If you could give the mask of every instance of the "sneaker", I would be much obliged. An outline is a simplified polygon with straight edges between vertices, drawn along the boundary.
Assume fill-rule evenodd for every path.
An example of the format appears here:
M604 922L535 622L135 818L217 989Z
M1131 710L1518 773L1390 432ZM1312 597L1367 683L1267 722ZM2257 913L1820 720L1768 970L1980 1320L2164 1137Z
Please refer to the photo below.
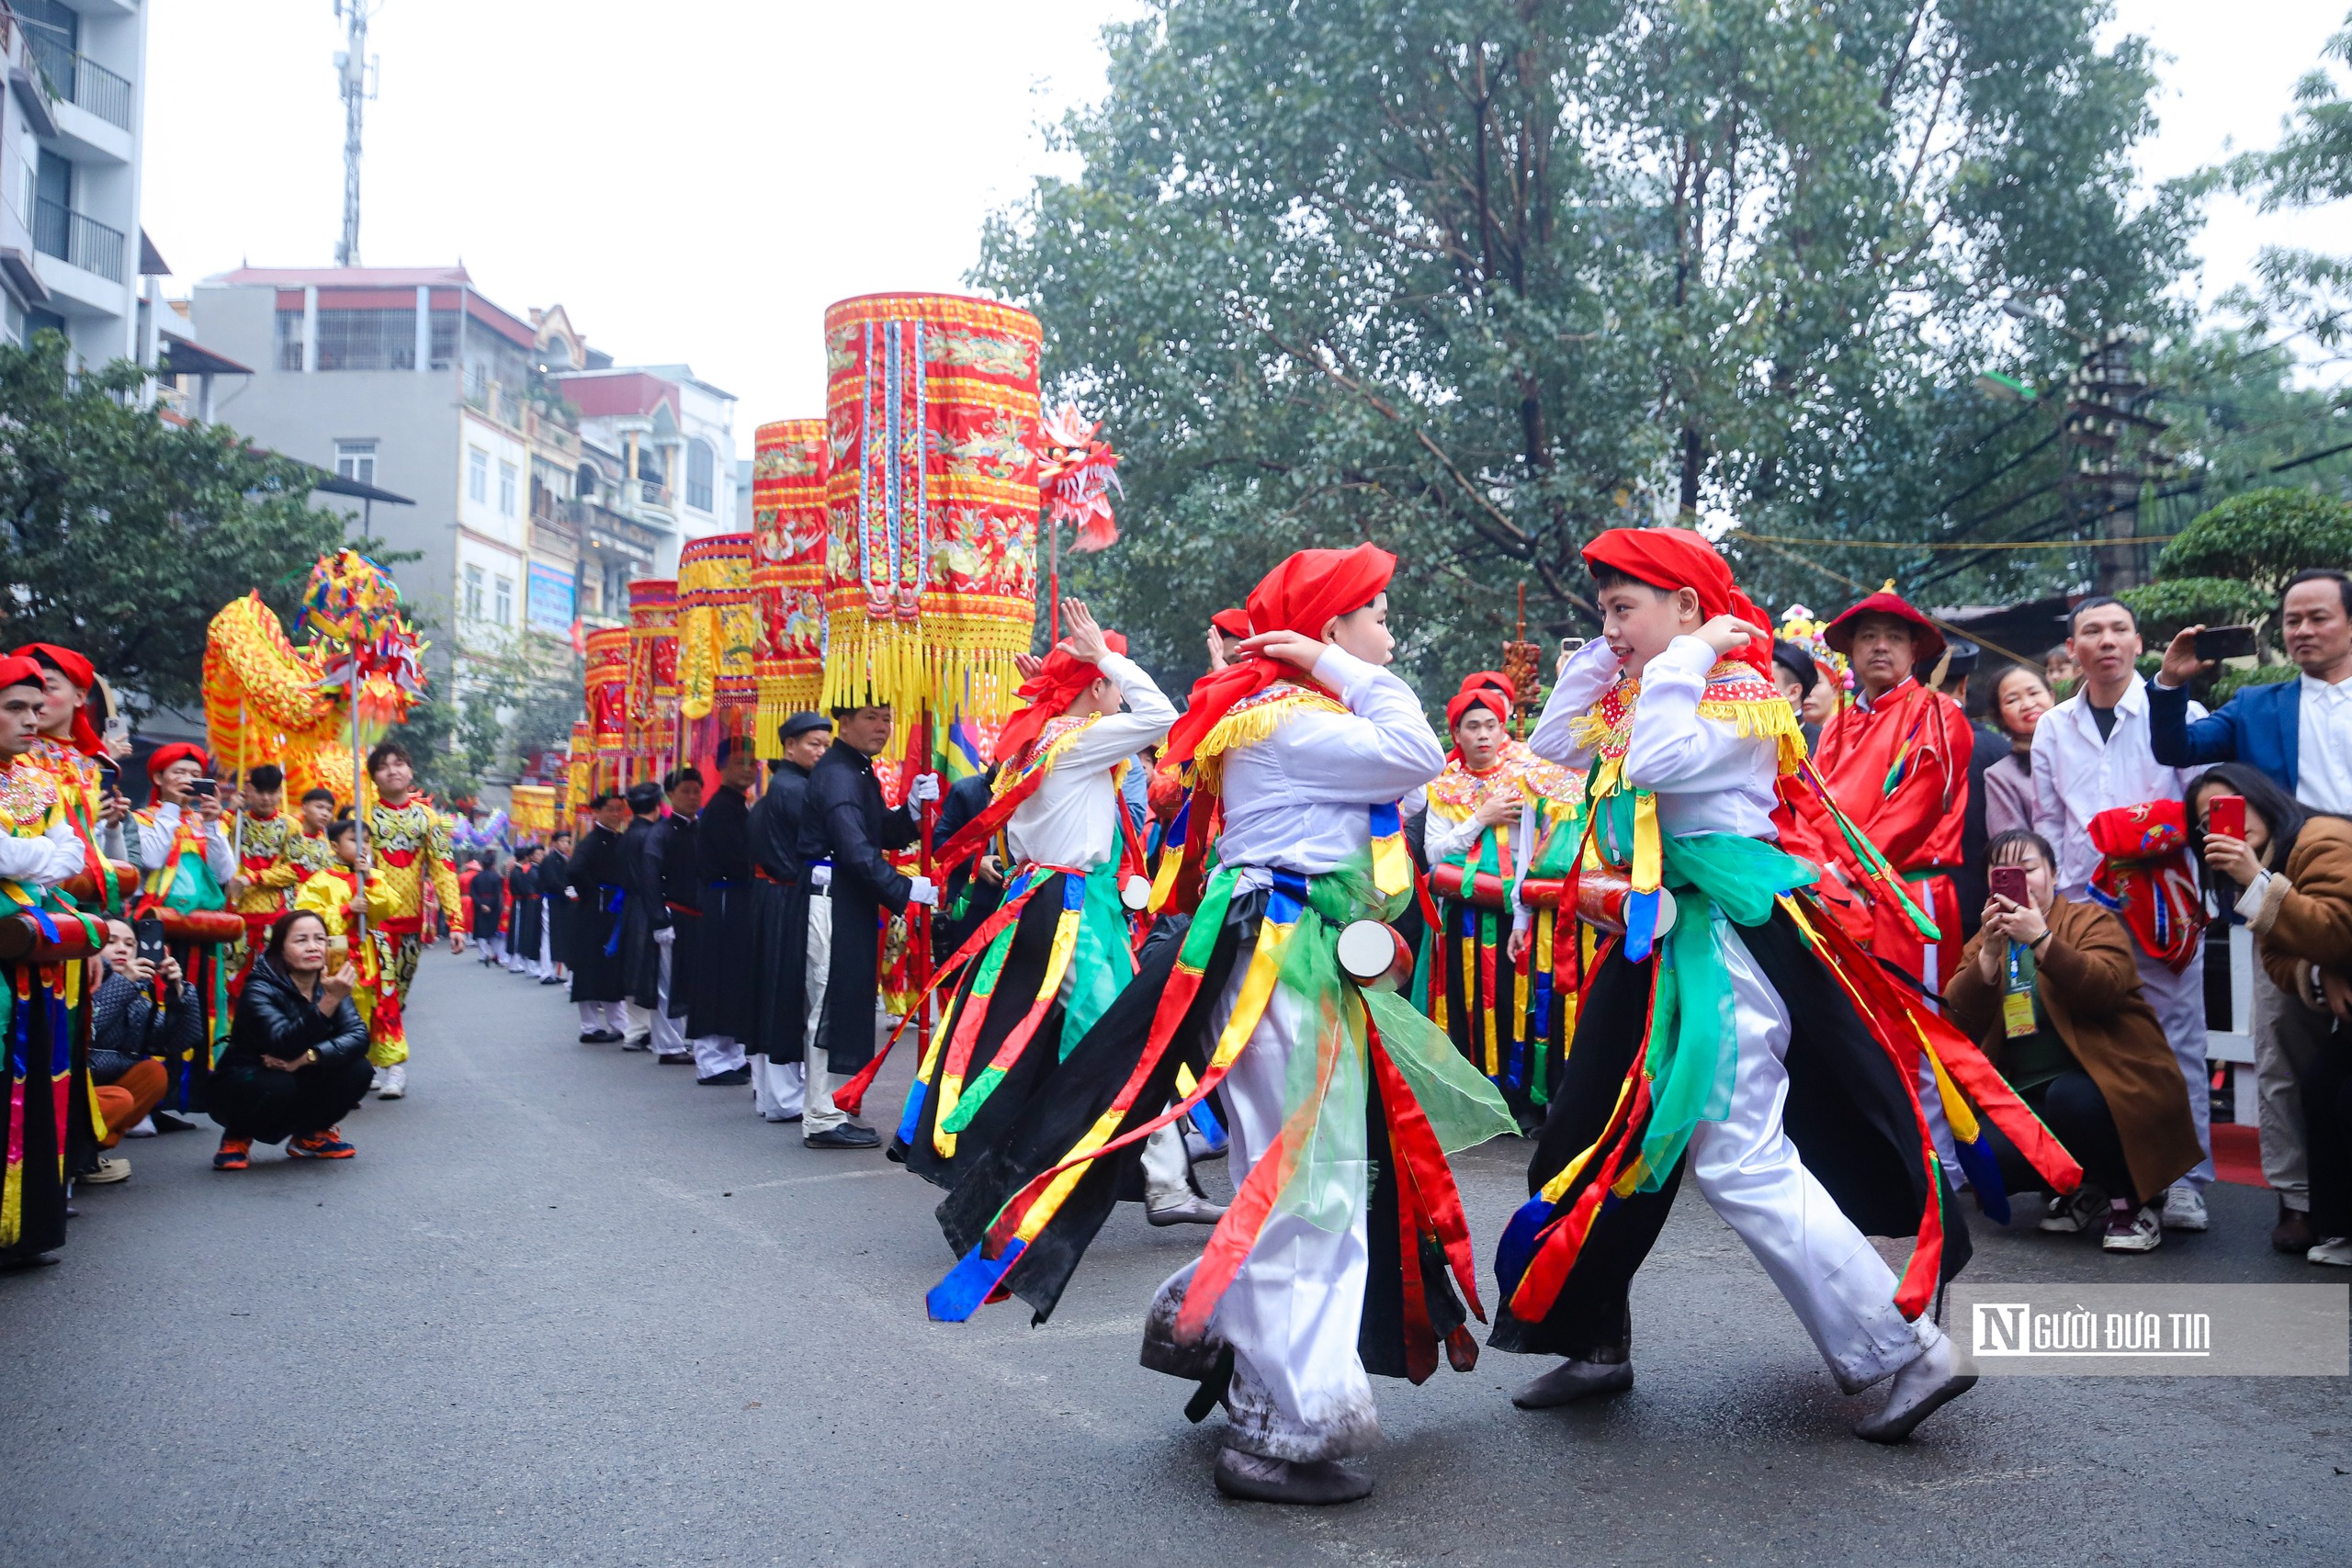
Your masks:
M356 1155L356 1147L340 1138L339 1127L331 1127L289 1140L287 1147L290 1158L348 1159Z
M372 1069L369 1089L369 1092L373 1093L380 1091L384 1088L388 1068L377 1066Z
M212 1162L215 1170L242 1171L249 1168L251 1139L223 1135Z
M2120 1204L2109 1206L2101 1244L2104 1251L2121 1253L2143 1253L2154 1250L2161 1244L2164 1224L2157 1206L2152 1203L2134 1208Z
M2282 1198L2279 1205L2278 1219L2271 1234L2270 1244L2274 1250L2290 1255L2305 1254L2320 1240L2312 1231L2308 1211L2289 1208Z
M128 1138L144 1138L157 1136L159 1133L152 1115L141 1119L139 1122L125 1130L124 1136Z
M2339 1267L2352 1267L2352 1237L2336 1236L2325 1239L2312 1247L2305 1254L2306 1261L2317 1265Z
M2206 1202L2196 1188L2184 1184L2175 1184L2168 1191L2164 1203L2162 1219L2165 1228L2188 1232L2204 1232L2209 1228L2210 1217Z
M387 1068L383 1084L377 1092L379 1100L389 1100L405 1098L405 1065L397 1065Z
M2044 1213L2037 1227L2041 1231L2055 1234L2079 1234L2102 1221L2108 1210L2108 1201L2105 1193L2086 1183L2071 1194L2051 1194L2046 1197Z
M127 1179L130 1174L130 1165L127 1158L101 1156L95 1169L77 1178L77 1185L101 1185L117 1183Z

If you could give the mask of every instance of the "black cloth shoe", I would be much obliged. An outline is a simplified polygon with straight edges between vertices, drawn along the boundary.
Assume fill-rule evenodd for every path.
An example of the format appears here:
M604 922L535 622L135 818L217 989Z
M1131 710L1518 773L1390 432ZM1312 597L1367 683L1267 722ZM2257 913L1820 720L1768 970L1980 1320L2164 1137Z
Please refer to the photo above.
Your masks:
M2306 1253L2320 1239L2312 1230L2308 1212L2288 1208L2282 1200L2279 1205L2278 1219L2270 1235L2270 1244L2274 1250L2286 1254Z
M566 983L560 979L552 977L541 978L538 983L544 987L562 985Z
M706 1077L697 1077L696 1083L703 1087L739 1087L748 1085L751 1079L750 1067L746 1066Z
M162 1110L158 1109L151 1111L150 1116L158 1134L176 1133L195 1130L195 1124Z
M812 1149L869 1149L878 1147L881 1142L880 1136L874 1129L853 1122L848 1122L818 1134L803 1136L804 1146Z
M1217 1490L1228 1496L1246 1500L1308 1506L1328 1506L1356 1501L1369 1495L1374 1487L1372 1478L1338 1461L1290 1461L1272 1460L1227 1448L1221 1450L1213 1476Z

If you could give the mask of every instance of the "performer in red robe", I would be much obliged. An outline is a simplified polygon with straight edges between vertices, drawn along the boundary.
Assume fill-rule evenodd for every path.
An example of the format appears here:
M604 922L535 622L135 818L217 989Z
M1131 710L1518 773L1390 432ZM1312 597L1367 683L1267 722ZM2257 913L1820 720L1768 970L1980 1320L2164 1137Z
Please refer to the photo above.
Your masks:
M1839 918L1858 942L1919 979L1936 996L1955 970L1962 948L1961 910L1951 872L1960 865L1973 743L1970 727L1960 704L1924 684L1913 672L1931 671L1945 649L1944 637L1930 621L1894 592L1891 582L1834 619L1824 634L1830 647L1848 658L1860 686L1860 697L1825 725L1815 753L1815 769L1838 805L1880 850L1941 935L1931 943L1895 900L1872 888L1849 843L1816 805L1807 810L1819 848L1852 898L1839 908Z

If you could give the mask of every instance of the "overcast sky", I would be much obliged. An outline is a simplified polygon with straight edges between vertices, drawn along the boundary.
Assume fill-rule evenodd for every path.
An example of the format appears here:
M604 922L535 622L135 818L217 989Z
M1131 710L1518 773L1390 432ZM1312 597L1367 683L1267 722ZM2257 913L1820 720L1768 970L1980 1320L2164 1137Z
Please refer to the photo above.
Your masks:
M976 256L980 220L1055 165L1040 128L1103 90L1100 25L1138 12L1135 0L389 0L371 24L370 51L381 58L380 98L368 107L361 254L366 264L418 266L462 259L486 295L514 312L560 301L593 344L624 361L682 361L740 397L738 434L746 457L756 423L822 413L820 312L835 299L888 289L956 289ZM175 271L171 291L234 266L331 263L341 217L343 116L331 62L343 39L331 0L152 0L143 224ZM2168 55L2163 131L2144 152L2152 178L2185 173L2225 151L2273 142L2292 86L2344 13L2338 0L2119 0L2118 29L2146 33ZM2232 203L2217 208L2204 242L2209 295L2240 277L2264 239L2344 248L2344 213L2257 220Z

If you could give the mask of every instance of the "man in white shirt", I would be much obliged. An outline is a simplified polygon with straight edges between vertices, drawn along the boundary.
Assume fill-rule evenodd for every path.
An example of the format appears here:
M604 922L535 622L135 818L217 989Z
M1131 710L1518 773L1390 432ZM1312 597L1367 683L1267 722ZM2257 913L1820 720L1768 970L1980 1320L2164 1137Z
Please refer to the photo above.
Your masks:
M2115 599L2101 596L2083 600L2072 613L2067 648L2084 672L2076 693L2045 715L2035 729L2031 745L2035 829L2058 853L2058 891L2070 901L2084 902L2103 858L2091 841L2087 824L2101 811L2154 801L2183 799L2190 773L2157 761L2151 742L2149 700L2134 668L2143 645L2132 610ZM2134 942L2133 950L2145 996L2160 1021L2185 1078L2203 1160L2166 1195L2163 1220L2167 1228L2202 1232L2209 1223L2202 1190L2215 1177L2211 1156L2210 1097L2202 951L2178 974Z
M2352 576L2337 569L2313 569L2290 579L2281 596L2278 621L2282 642L2300 672L2295 682L2247 683L2211 716L2187 715L2188 682L2215 667L2196 653L2202 625L2186 627L2175 637L2149 689L2154 753L2189 773L2212 763L2236 761L2256 767L2313 810L2352 813ZM2271 1245L2283 1253L2301 1253L2320 1238L2310 1231L2306 1137L2298 1077L2326 1040L2327 1020L2294 1004L2274 986L2256 981L2252 1006L2261 1156L2266 1181L2278 1193L2280 1209Z

